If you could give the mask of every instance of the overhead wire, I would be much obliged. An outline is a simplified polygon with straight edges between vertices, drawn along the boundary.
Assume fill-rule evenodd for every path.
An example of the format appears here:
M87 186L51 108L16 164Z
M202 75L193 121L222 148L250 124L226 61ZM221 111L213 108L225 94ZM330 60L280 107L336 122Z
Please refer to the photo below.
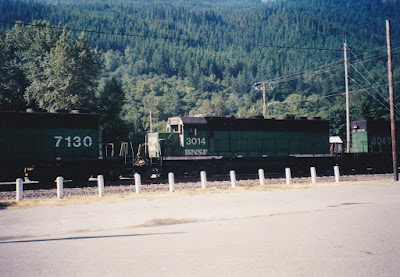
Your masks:
M388 104L390 103L388 99L363 75L352 63L350 63L351 67L370 85L372 89L374 89ZM353 55L366 72L368 73L369 77L373 79L374 81L383 92L383 88L380 85L375 79L372 75L365 67L362 62L361 62L350 48L349 46L348 48ZM400 114L400 110L396 107L395 108L397 113ZM352 80L354 80L353 77ZM358 82L357 84L359 85Z
M370 95L380 104L386 109L389 111L390 107L383 103L374 95L368 91L369 90L365 88L355 80L353 78L349 77L352 81L360 87L362 91L365 91ZM398 109L395 109L395 111L399 116L400 114L400 113Z
M64 29L75 32L81 32L117 36L125 36L130 37L158 39L192 42L207 44L218 44L242 46L265 47L271 48L286 49L309 50L342 52L343 50L338 48L336 49L328 48L306 47L301 47L265 44L249 43L234 43L217 41L215 42L203 40L199 40L176 38L171 37L154 35L154 36L136 34L120 33L116 33L83 29L54 26L50 26L50 28L62 30ZM274 84L290 81L306 77L313 76L341 68L342 60L320 66L300 72L295 73L265 81L266 82L270 82ZM378 53L378 55L367 57L364 61L380 58L385 55L383 51L379 51L380 47L374 50L358 50L367 53ZM16 21L10 21L0 20L0 23L7 24L16 24L35 27L41 27L44 25L40 24L27 23ZM358 63L362 63L350 48L349 48L353 55L356 59ZM374 86L369 82L374 89L384 98ZM392 45L400 44L400 41L392 43ZM250 87L244 91L249 91L253 87ZM358 71L353 65L351 66L357 71ZM324 98L331 96L320 96ZM311 71L316 69L316 71ZM399 113L398 108L397 111Z
M67 30L75 32L80 32L100 34L104 35L121 36L141 38L148 39L146 38L156 39L160 39L176 41L182 41L200 43L204 44L219 45L247 46L256 47L261 47L281 49L291 49L304 50L325 51L338 52L343 51L338 48L335 49L331 48L305 47L290 46L282 45L264 44L254 43L238 43L218 41L210 41L197 39L179 38L165 36L151 35L146 35L127 33L117 33L93 30L72 28L55 26L50 26L50 28L62 30L66 29ZM20 21L12 21L0 20L0 23L7 24L16 24L35 27L41 27L44 25L40 24L27 23ZM374 52L376 51L362 50L365 52Z
M333 66L336 64L342 63L344 61L338 61L325 65L326 69L321 69L325 66L315 67L314 69L320 69L314 72L304 71L295 73L288 75L267 80L262 82L278 83L285 82L293 80L302 78L308 76L312 76L327 72L334 69L341 68L341 65ZM388 109L388 107L383 103L374 95L367 90L369 89L373 89L387 102L389 101L377 90L375 86L364 77L354 65L353 63L350 63L353 68L368 82L371 87L367 89L362 86L356 81L350 77L350 79L362 89L348 92L352 93L360 91L365 91L371 95L374 99L384 107ZM381 54L368 56L364 60L360 60L356 54L349 48L351 52L355 58L357 64L360 63L363 67L378 85L379 88L383 91L382 85L379 84L368 71L363 64L363 62L381 58L386 55L382 52ZM313 96L318 99L322 99L331 97L340 96L344 95L346 93L337 93L332 95L318 96ZM291 102L293 103L307 101L311 99L302 99L297 101ZM396 113L400 115L400 110L395 106ZM395 43L396 44L400 44L400 41ZM376 51L372 51L376 53L381 53ZM282 101L277 103L283 103ZM399 83L398 81L394 83Z
M290 81L307 77L313 76L324 73L324 72L328 72L332 70L341 68L341 65L333 65L336 64L341 63L341 61L336 62L327 65L332 65L332 66L322 69L315 71L310 71L314 69L305 70L301 72L298 72L291 74L264 81L261 81L267 83L276 84ZM321 67L328 66L326 65L322 66L319 66ZM320 68L318 67L313 68L315 69Z
M339 92L341 93L336 93L328 95L320 96L316 95L312 95L312 97L315 97L317 101L317 99L323 99L333 97L342 96L346 94L346 92ZM360 84L361 89L348 91L350 92L348 93L351 94L359 92L366 91L372 88L363 88ZM310 99L300 99L302 100L292 101L290 102L292 103L297 103L301 102L310 101ZM274 101L276 102L272 102L272 104L283 104L284 102L285 101L280 102L278 101ZM383 102L382 104L386 109L387 107ZM394 82L395 84L400 83L400 81L396 81L398 82ZM372 96L374 97L373 94ZM386 85L388 85L387 83Z

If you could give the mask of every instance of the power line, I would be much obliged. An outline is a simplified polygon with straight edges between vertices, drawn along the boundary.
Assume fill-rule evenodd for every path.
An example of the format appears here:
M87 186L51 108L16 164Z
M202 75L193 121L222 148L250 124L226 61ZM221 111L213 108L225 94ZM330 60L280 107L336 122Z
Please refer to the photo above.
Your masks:
M309 98L311 97L315 97L315 100L325 99L326 98L342 96L346 94L345 92L340 92L342 93L336 93L329 95L320 96L316 95L312 95L308 98L295 101L291 101L291 103L296 103L308 101L312 100ZM367 91L369 94L368 89L372 89L372 87L370 88L365 88L358 84L354 79L350 77L350 79L354 80L356 84L360 86L361 88L361 89L349 91L350 95L351 94L359 92L366 91ZM281 102L278 101L270 102L269 105L272 104L282 104L287 100L285 100ZM386 108L388 107L386 106L378 100L376 101L379 101L382 106ZM396 81L395 84L400 83L400 81ZM386 84L382 86L386 86L389 84ZM371 96L375 98L374 94L373 96L372 94Z
M356 71L371 87L373 89L389 104L389 100L385 98L385 97L370 81L365 78L357 68L351 63L350 64ZM349 47L349 49L350 51L359 63L368 74L371 79L374 80L375 84L377 84L378 88L383 92L383 89L375 79L372 75L365 67L363 64L357 57ZM397 113L400 114L400 112L398 108L395 108ZM354 79L352 79L356 84L360 86ZM370 94L378 101L371 93Z
M118 36L133 37L147 39L149 38L154 39L161 39L175 41L181 41L186 42L206 44L215 45L224 45L243 46L260 47L282 49L290 49L305 50L338 52L342 52L343 50L339 48L334 49L330 48L304 47L291 46L277 45L268 44L248 43L235 43L231 42L211 41L190 39L176 38L165 36L132 34L124 33L116 33L92 30L71 28L65 27L51 26L47 26L50 28L62 30L64 29L75 32L81 32L98 34L107 35ZM43 27L43 25L41 24L26 23L18 21L10 21L0 20L0 23L7 24L21 25L35 27ZM375 52L377 51L359 50L365 52Z
M385 99L385 98L380 91L378 91L372 83L367 80L355 66L351 63L350 64L356 71L370 86L384 99L389 103L387 99ZM362 63L354 54L350 48L349 49L350 51L359 62L363 68L368 74L371 79L374 80L374 81L382 91L384 91L383 90L379 84L372 75L365 67Z
M320 74L333 70L337 69L342 68L342 60L334 62L333 62L329 64L320 66L307 70L287 75L263 81L267 83L274 84L291 81L293 80L300 79L306 77L314 76ZM367 61L377 59L385 56L387 54L383 53L379 55L373 55L365 58L364 61ZM353 51L350 50L355 58L357 59L356 63L361 63L362 61L355 55ZM313 70L316 69L316 71L312 72L308 72L312 70ZM379 52L375 50L375 52ZM362 66L365 68L363 65Z
M383 103L375 96L366 89L356 81L353 78L349 77L349 78L361 88L362 88L361 91L365 91L370 95L380 104L385 108L389 110L389 107L387 106ZM397 114L400 115L400 113L398 109L396 109Z
M336 69L341 68L341 65L338 64L343 62L341 61L337 61L329 64L316 67L310 69L295 73L279 77L276 78L263 81L262 82L270 83L271 84L275 84L279 83L286 82L302 78L316 75ZM319 69L317 71L311 72L309 72L315 69ZM324 67L328 67L326 69L322 68Z

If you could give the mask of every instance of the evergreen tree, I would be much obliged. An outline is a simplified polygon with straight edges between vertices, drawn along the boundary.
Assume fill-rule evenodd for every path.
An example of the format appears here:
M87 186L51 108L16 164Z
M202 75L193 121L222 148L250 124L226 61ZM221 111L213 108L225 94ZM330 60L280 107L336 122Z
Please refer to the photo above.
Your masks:
M127 127L124 122L120 117L125 100L125 94L120 84L115 77L105 81L104 87L100 90L100 94L98 97L96 110L101 114L102 118L101 124L103 131L103 140L109 142L116 142L122 139L126 139L127 135Z

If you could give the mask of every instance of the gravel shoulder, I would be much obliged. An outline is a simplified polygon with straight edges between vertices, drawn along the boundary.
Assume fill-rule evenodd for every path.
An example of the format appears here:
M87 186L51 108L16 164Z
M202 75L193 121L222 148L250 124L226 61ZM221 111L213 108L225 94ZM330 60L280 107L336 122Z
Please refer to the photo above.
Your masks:
M141 193L137 195L134 180L127 180L116 182L105 183L105 194L103 198L98 197L98 189L95 182L90 186L79 188L64 188L64 199L60 200L57 199L57 189L24 190L24 201L16 202L16 191L0 192L0 209L6 209L25 208L39 206L58 206L72 204L79 204L98 201L104 201L113 202L125 199L149 199L170 197L172 195L185 195L236 192L242 190L256 190L267 191L316 188L321 187L357 185L361 183L372 182L385 182L393 180L393 174L369 174L367 175L348 175L340 177L340 183L334 183L334 176L317 177L316 183L312 185L310 177L293 178L291 184L287 186L285 178L265 178L265 186L260 186L258 179L243 179L237 180L235 188L232 189L230 180L207 181L207 189L202 189L200 181L196 181L176 180L173 194L169 192L169 187L168 180L159 181L161 180L148 181L141 186Z

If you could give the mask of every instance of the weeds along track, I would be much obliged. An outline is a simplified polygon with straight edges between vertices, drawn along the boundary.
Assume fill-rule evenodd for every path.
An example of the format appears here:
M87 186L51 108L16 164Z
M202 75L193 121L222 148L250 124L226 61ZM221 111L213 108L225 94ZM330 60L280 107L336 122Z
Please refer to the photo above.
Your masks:
M277 189L287 189L301 185L311 184L311 177L293 177L291 185L286 185L286 179L281 176L266 176L265 181L266 186L273 187ZM105 194L128 194L136 192L135 184L133 179L124 180L109 182L105 182ZM91 181L86 186L78 187L69 187L68 182L65 183L64 192L64 197L75 197L94 196L98 194L98 190L96 181ZM58 197L56 188L46 189L35 188L34 183L24 188L24 199L31 199L54 198ZM368 174L366 175L346 175L340 177L340 182L386 181L393 181L393 174ZM169 192L169 187L168 180L164 179L155 179L151 180L143 180L140 193L163 192ZM200 178L179 178L175 179L174 191L194 191L202 188ZM207 189L231 189L231 184L229 176L208 177L207 184ZM260 186L258 177L254 175L237 175L236 187L249 188L256 188ZM0 200L15 200L16 197L15 186L7 185L7 191L0 191ZM318 184L329 183L334 183L334 176L324 176L316 178L316 184L311 186L319 187ZM3 185L3 190L6 188Z

